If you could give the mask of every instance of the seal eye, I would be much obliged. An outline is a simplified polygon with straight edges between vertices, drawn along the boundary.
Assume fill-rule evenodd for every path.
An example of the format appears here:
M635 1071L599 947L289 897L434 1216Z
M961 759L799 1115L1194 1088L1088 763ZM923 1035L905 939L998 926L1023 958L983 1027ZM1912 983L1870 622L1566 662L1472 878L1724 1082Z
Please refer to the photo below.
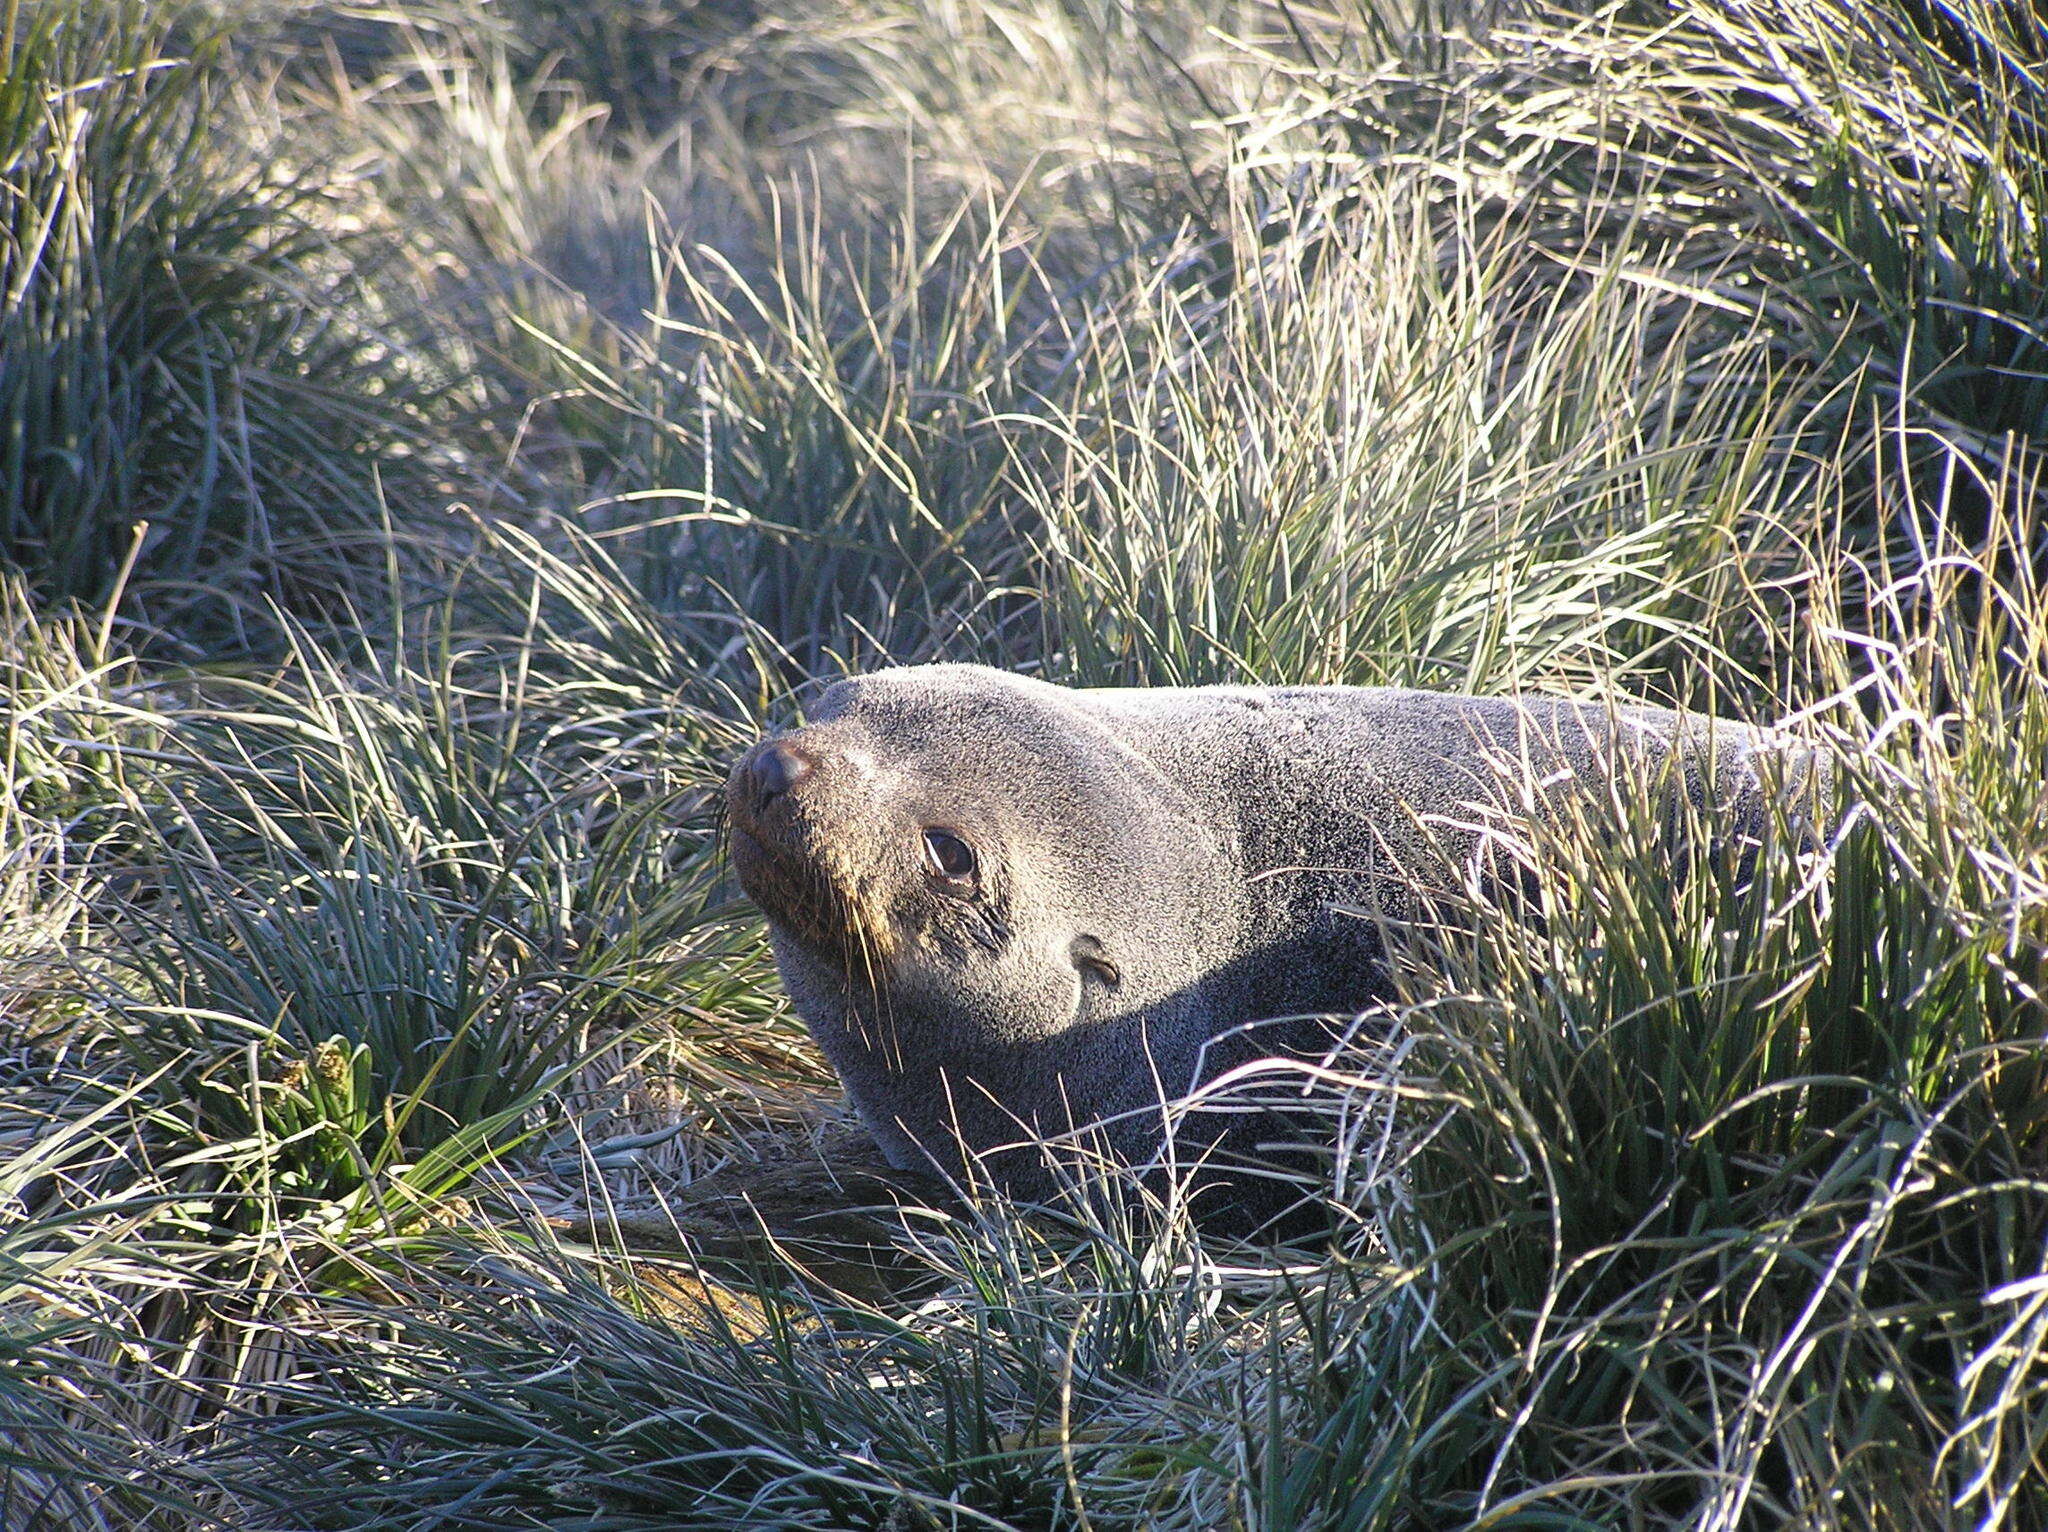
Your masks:
M976 873L977 861L973 850L964 840L948 831L935 828L924 831L925 860L929 871L935 876L949 883L964 885L971 882Z

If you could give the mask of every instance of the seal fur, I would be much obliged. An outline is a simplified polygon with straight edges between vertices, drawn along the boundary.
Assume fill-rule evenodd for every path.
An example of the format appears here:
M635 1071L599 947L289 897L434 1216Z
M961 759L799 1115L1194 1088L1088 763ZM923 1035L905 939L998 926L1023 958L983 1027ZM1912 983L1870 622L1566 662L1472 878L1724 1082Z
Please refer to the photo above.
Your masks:
M1013 1192L1044 1193L1048 1164L1033 1140L1093 1125L1118 1157L1144 1162L1164 1141L1162 1106L1234 1064L1264 1055L1321 1053L1330 1034L1315 1017L1352 1014L1389 995L1384 933L1426 917L1435 899L1475 880L1506 889L1520 877L1506 828L1564 794L1590 790L1625 762L1672 771L1673 791L1752 818L1758 805L1753 759L1781 742L1765 730L1651 708L1349 687L1076 690L980 666L928 665L885 670L835 683L803 727L760 743L734 767L726 790L733 859L743 887L765 912L784 984L890 1162L960 1174L963 1146ZM969 847L971 888L932 865L932 834ZM1218 1127L1198 1150L1257 1131L1243 1122Z

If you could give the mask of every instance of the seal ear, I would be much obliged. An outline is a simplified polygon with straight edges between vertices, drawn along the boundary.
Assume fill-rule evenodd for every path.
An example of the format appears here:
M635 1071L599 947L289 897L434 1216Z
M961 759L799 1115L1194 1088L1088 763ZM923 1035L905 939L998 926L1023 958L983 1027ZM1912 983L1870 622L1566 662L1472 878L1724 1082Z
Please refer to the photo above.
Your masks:
M1108 955L1101 941L1094 936L1085 934L1075 938L1069 949L1070 958L1080 973L1095 979L1114 991L1121 984L1121 973Z

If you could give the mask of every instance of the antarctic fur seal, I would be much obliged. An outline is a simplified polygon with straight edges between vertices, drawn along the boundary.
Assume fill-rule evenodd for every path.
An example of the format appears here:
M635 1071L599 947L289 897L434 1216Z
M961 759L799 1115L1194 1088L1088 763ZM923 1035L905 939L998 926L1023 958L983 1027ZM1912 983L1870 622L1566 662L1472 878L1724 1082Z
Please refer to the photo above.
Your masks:
M766 914L779 969L792 999L891 1163L960 1173L962 1145L1011 1192L1043 1194L1048 1164L1028 1140L1094 1124L1118 1157L1143 1163L1163 1142L1161 1106L1226 1068L1264 1054L1319 1054L1329 1035L1318 1016L1354 1014L1389 994L1384 934L1423 913L1433 891L1473 879L1514 881L1497 827L1541 798L1587 788L1627 760L1670 769L1676 791L1755 813L1754 755L1775 743L1767 731L1650 708L1345 687L1076 690L981 666L942 664L886 669L833 684L804 726L757 744L733 767L726 790L731 852L742 886Z

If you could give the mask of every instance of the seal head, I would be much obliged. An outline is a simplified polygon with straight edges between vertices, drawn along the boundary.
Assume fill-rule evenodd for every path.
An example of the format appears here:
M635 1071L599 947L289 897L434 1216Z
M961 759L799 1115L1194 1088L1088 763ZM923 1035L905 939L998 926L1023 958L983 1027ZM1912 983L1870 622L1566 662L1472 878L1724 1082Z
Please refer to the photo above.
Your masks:
M1235 893L1243 878L1227 833L1161 770L1053 685L978 667L919 667L843 681L827 692L809 725L758 745L732 769L727 797L732 858L743 886L769 917L778 963L791 994L870 1129L896 1163L961 1170L958 1139L983 1152L1083 1126L1188 1089L1195 1075L1191 1050L1156 1036L1161 1024L1190 1011L1190 990L1236 951ZM1037 1184L1022 1148L1001 1171L1009 1184ZM1157 1118L1134 1137L1157 1136Z

